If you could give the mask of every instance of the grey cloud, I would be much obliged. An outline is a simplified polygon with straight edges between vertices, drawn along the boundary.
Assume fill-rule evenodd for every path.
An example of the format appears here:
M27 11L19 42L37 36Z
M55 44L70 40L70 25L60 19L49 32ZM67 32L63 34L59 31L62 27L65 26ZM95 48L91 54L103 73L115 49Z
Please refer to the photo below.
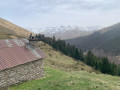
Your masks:
M44 12L42 13L46 12L50 13L51 12L55 12L53 13L60 12L69 12L74 11L78 10L76 11L83 10L97 10L95 9L102 10L108 10L113 9L120 8L119 4L120 2L119 0L27 0L25 6L24 6L26 10L30 10L36 12L34 11L39 12ZM20 0L23 1L25 0Z
M0 15L1 17L5 17L9 18L13 20L13 21L16 20L17 23L28 26L35 26L37 25L44 26L51 25L49 26L56 25L65 24L80 25L84 25L88 26L90 24L95 25L93 24L103 25L111 23L118 22L120 17L119 15L120 13L119 8L120 10L120 4L119 6L120 0L1 0L0 5L0 11L2 12ZM103 21L105 20L106 22ZM15 18L13 19L11 18Z

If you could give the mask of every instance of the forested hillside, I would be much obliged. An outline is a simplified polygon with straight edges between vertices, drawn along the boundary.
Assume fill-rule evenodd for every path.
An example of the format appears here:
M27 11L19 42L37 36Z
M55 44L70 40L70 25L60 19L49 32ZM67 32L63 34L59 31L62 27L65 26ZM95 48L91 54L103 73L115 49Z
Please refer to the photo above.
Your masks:
M83 50L84 51L92 50L93 49L102 50L107 53L112 53L114 55L118 55L120 54L119 50L120 52L120 46L119 48L120 42L120 38L119 40L120 36L120 23L118 23L112 26L101 29L101 30L94 33L90 35L82 37L80 37L72 39L66 40L66 42L72 45L74 45L78 48Z
M101 73L95 71L95 70L81 62L82 61L76 61L72 58L69 57L58 51L57 51L53 48L47 44L40 42L39 45L42 50L46 53L47 57L47 58L44 59L45 71L45 77L35 80L30 81L28 82L24 82L20 84L15 85L8 88L8 90L119 90L120 86L120 80L119 82L120 77L113 76L105 74L101 74Z
M53 47L53 48L62 52L66 55L71 57L77 60L77 61L81 61L85 63L90 66L91 66L95 69L101 71L103 73L111 74L112 75L116 75L120 76L120 66L118 65L114 65L116 64L112 63L109 62L107 57L105 57L101 58L96 56L90 51L86 54L84 55L82 51L82 50L77 49L74 45L72 45L66 44L64 40L56 40L55 37L51 38L50 37L46 37L43 35L40 34L35 37L39 39L39 40L44 42L48 44Z
M75 46L67 44L62 40L56 40L54 36L53 38L46 37L43 35L36 35L36 37L38 37L40 41L44 41L39 43L40 48L46 53L47 57L47 58L44 59L45 71L45 77L35 80L27 81L26 83L26 81L20 84L14 85L6 88L9 90L68 90L66 89L73 90L81 90L79 89L88 90L99 90L119 90L120 86L120 82L119 81L120 77L117 77L120 75L120 67L110 63L107 59L108 58L100 58L96 57L90 50L87 54L84 55L82 51L82 50L77 49ZM15 31L10 28L2 26L0 26L0 30L1 32L0 39L20 38L27 37L26 34L24 37L23 33L26 33L26 31L21 33L19 31L21 29L16 29L16 31ZM106 74L118 75L118 76L114 76L108 75ZM17 30L19 33L20 34L17 34ZM101 72L103 73L105 74L101 74Z

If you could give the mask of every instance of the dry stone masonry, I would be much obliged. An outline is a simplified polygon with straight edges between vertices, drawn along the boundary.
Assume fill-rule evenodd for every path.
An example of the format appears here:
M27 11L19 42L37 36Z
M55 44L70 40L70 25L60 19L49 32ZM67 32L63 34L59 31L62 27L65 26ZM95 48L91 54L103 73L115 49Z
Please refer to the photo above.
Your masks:
M37 79L44 76L44 69L43 60L41 59L39 60L38 60L31 62L21 65L16 66L5 70L0 71L0 89L2 87L6 87L12 85L23 82L24 81L32 80L33 79Z

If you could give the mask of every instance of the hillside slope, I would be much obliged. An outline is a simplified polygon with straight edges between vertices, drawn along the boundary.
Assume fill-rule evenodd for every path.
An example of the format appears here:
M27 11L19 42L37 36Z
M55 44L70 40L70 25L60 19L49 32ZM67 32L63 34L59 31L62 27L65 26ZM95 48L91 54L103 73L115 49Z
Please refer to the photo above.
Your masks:
M92 68L86 65L82 62L78 61L80 62L78 62L74 59L68 56L67 56L60 52L55 50L50 46L49 45L42 42L40 42L39 45L40 48L44 51L47 56L48 57L44 59L45 65L48 66L53 67L51 68L56 68L67 71L76 70L78 71L81 70L79 71L84 70L90 72L98 72L96 71Z
M120 77L113 76L109 75L100 74L100 72L96 71L92 68L84 64L85 63L75 61L74 59L67 56L58 51L55 51L53 48L46 44L42 42L40 42L39 45L42 50L47 54L47 58L45 60L44 58L45 70L45 77L35 80L30 80L32 81L22 83L14 86L8 87L8 90L92 90L119 90L120 88ZM0 39L11 38L16 38L20 37L21 39L21 35L18 35L15 31L8 28L6 28L3 26L1 26L2 30L1 28L2 33L0 33ZM22 36L23 38L23 35Z
M119 90L120 88L120 80L119 82L120 77L113 76L109 75L101 74L98 72L95 73L94 69L93 69L90 67L81 62L77 62L73 59L69 57L64 55L60 52L59 51L55 51L53 48L46 44L42 42L40 42L40 48L46 53L48 57L44 60L45 68L45 76L46 77L35 80L34 80L27 82L25 82L21 84L14 86L9 87L8 90ZM98 73L100 74L95 74Z
M120 44L120 38L119 40L120 36L120 23L118 23L109 27L104 28L99 31L96 32L90 35L82 37L80 37L72 39L66 40L66 42L74 45L78 48L82 49L84 51L93 50L91 49L105 50L103 51L108 52L114 54L120 54L119 49L120 51L120 47L118 47Z
M10 22L1 18L0 19L0 37L1 39L4 38L2 39L7 38L14 38L27 37L29 36L31 32L28 31Z

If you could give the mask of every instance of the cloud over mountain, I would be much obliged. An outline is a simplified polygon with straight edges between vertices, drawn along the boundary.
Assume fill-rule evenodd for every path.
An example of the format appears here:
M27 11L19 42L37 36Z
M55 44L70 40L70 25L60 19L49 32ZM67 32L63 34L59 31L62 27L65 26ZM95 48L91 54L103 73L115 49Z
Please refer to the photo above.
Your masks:
M119 17L120 11L120 4L119 6L120 0L2 0L0 4L0 10L1 12L0 17L4 18L17 24L24 27L40 27L55 26L66 25L70 25L87 26L96 26L94 25L102 26L106 26L111 25L115 23L120 21L120 15Z

